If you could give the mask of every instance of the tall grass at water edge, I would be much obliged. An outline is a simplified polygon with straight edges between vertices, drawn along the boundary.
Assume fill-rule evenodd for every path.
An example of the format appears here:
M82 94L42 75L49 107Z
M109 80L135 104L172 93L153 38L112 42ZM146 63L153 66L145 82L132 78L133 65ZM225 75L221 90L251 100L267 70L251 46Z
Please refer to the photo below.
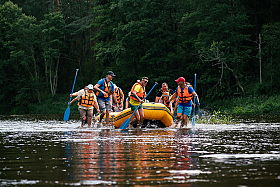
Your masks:
M253 96L234 98L226 100L215 101L211 104L211 108L217 111L221 111L221 113L228 114L253 114L274 113L279 113L280 111L280 95L277 95L273 96Z
M234 98L231 99L214 101L214 102L208 104L210 110L208 115L204 115L203 117L197 117L196 121L198 122L196 123L217 124L233 124L235 123L234 119L231 115L238 114L265 114L263 113L275 114L280 113L280 95L275 95L273 96L253 96Z

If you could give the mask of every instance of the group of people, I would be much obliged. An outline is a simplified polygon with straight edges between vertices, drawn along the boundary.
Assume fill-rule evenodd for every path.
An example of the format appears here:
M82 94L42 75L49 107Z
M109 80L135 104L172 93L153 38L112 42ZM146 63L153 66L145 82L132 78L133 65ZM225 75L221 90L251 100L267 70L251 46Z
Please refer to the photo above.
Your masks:
M106 114L105 120L107 125L109 124L109 114L112 110L117 112L123 110L124 94L121 88L117 87L112 81L115 75L112 71L108 71L105 78L100 79L94 86L90 84L83 89L70 95L70 97L77 97L71 101L70 104L74 102L74 101L78 101L79 109L83 127L87 119L88 126L92 126L91 125L93 114L93 108L95 107L98 113L101 113L99 119L99 123L103 118ZM192 100L193 96L199 104L199 99L197 94L189 83L185 81L184 77L179 77L176 81L178 85L175 92L171 89L168 88L168 84L164 82L162 85L161 89L157 92L155 100L156 103L163 103L173 114L176 118L176 124L181 121L182 126L187 126L188 120L191 114L192 110ZM133 124L138 124L135 126L140 127L144 120L144 112L142 104L139 108L140 104L145 102L146 92L145 88L149 81L148 77L144 77L140 80L137 80L131 89L126 100L126 108L130 107L133 112L138 106L138 109L135 113L135 118L130 122L129 127L132 127ZM94 95L93 89L97 91Z

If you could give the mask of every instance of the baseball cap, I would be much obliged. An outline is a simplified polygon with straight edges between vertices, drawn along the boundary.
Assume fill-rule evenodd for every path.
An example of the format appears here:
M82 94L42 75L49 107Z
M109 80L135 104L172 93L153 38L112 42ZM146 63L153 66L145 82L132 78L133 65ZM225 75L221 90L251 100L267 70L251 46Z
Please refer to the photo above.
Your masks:
M179 81L185 82L185 78L184 77L180 77L176 80L174 81L179 82L181 82Z
M93 86L94 85L90 84L88 85L88 89L93 90Z
M115 76L116 76L112 71L108 71L107 74L108 75L110 75L114 77Z

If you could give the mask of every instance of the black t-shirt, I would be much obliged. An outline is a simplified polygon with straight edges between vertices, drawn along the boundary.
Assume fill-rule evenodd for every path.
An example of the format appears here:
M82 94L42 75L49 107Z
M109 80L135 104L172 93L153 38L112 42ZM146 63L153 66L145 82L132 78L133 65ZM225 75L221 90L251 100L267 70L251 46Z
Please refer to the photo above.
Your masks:
M161 88L157 93L156 96L157 97L161 97L163 92ZM169 96L171 96L175 93L174 92L173 90L168 88L169 94Z

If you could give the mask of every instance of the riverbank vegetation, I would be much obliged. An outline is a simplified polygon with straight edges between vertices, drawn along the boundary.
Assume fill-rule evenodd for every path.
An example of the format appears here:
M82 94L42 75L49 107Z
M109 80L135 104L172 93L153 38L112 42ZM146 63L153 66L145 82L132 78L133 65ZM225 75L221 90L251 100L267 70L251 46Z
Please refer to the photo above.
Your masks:
M250 0L246 1L238 0L198 0L194 1L186 0L129 0L101 0L81 0L77 1L69 0L60 1L50 0L0 0L0 79L1 97L0 114L37 113L63 113L66 109L75 74L75 69L79 70L74 92L89 84L95 84L99 79L105 77L106 71L111 70L117 75L113 81L127 94L136 80L144 76L149 76L148 90L152 88L154 81L159 83L158 90L162 82L167 82L174 91L177 85L174 80L181 76L185 77L188 82L194 84L194 74L198 74L196 87L203 106L208 106L213 110L229 113L256 113L275 112L279 111L279 107L275 100L279 101L279 96L273 96L280 92L280 57L279 53L280 45L280 2L276 0ZM154 101L156 90L149 97L149 101ZM78 112L76 106L72 105L71 112Z

